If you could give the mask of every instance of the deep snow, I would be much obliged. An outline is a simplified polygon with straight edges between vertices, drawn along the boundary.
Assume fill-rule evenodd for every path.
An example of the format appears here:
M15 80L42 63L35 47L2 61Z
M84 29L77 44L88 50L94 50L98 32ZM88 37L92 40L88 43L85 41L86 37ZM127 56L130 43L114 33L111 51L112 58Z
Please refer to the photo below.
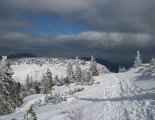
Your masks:
M126 73L112 73L110 74L103 74L94 78L97 83L91 86L84 86L86 90L73 94L75 95L67 95L67 101L57 104L47 104L43 106L41 106L35 109L37 116L39 120L154 120L155 118L155 102L154 100L150 98L146 98L147 93L138 88L130 79L126 77ZM11 114L12 115L2 116L0 118L2 120L8 120L12 118L22 119L25 112L26 108L39 99L43 99L44 95L34 95L25 99L25 103L23 107L15 113ZM63 89L55 89L54 92L59 92L63 94L65 94L69 87L74 87L73 83L72 85L68 86L62 86Z
M85 86L73 84L66 86L65 85L61 86L54 86L54 90L52 90L52 93L59 93L67 97L67 100L57 104L53 104L51 103L45 104L43 100L44 100L45 94L38 94L29 96L24 99L24 103L22 107L17 109L15 113L8 115L4 116L0 116L0 120L9 120L13 119L22 120L24 115L30 106L36 102L42 100L41 106L33 108L35 111L39 120L155 120L155 90L154 92L155 84L155 80L148 77L148 79L143 79L141 69L145 67L143 66L139 68L132 68L126 72L120 73L109 73L105 74L102 70L106 70L105 68L100 71L100 75L95 77L95 84L91 86ZM15 73L13 77L19 82L24 83L26 75L28 74L33 77L34 80L40 80L42 75L49 67L53 74L53 75L66 76L66 66L62 65L52 65L44 64L43 66L39 66L34 64L30 65L24 64L14 65L12 67ZM76 88L84 88L84 90L76 93L72 95L68 94L69 90L73 90ZM87 68L89 63L82 66L83 70Z

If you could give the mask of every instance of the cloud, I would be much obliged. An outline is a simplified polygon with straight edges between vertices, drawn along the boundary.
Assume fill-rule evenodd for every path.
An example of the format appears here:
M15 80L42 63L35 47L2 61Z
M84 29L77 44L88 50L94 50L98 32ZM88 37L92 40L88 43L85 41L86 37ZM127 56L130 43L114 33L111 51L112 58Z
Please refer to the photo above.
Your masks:
M89 31L87 32L83 32L78 34L70 35L48 36L49 37L38 36L20 33L9 33L1 35L2 40L1 42L0 49L14 49L14 51L19 52L19 51L24 52L28 52L43 56L52 56L63 57L67 56L69 57L73 57L77 55L82 56L88 56L92 54L93 53L98 57L104 57L102 58L108 57L114 60L120 60L128 56L128 60L130 58L129 56L134 54L137 49L141 50L144 54L151 54L153 57L154 53L155 43L154 39L155 37L149 34L131 34L127 33L109 32L99 32ZM120 55L122 56L120 59Z
M151 0L113 0L115 1L109 0L62 0L28 0L1 0L0 8L1 18L5 18L10 19L19 17L20 15L35 16L41 16L46 18L47 16L51 16L55 15L61 17L66 21L69 21L75 23L84 23L89 28L92 30L102 31L115 32L137 33L153 33L154 30L155 32L155 16L154 12L155 10L155 1Z
M147 56L154 56L155 46L154 36L155 26L155 13L154 15L155 7L155 0L0 0L0 48L1 54L5 53L20 52L24 51L33 53L38 55L53 56L73 56L77 55L82 56L88 56L95 52L96 56L113 59L122 59L121 55L126 56L126 60L135 53L136 49L140 49ZM36 34L38 31L44 33L46 32L46 27L37 27L38 23L39 24L43 22L35 23L34 18L39 19L37 18L49 19L46 25L47 27L49 25L52 30L53 21L48 18L52 18L56 16L63 21L63 24L67 23L76 24L81 24L85 26L89 31L78 33L80 34L66 35L62 35L52 36ZM58 27L53 27L53 29L57 29L59 31ZM52 32L50 30L47 32Z

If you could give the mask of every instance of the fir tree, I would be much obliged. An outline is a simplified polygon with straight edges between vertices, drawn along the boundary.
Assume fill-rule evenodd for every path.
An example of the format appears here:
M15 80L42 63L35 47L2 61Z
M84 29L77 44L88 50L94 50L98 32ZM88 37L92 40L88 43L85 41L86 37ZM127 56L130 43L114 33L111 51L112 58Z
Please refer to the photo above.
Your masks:
M136 67L139 67L142 63L142 61L141 56L139 51L137 49L137 54L135 58L134 65L132 66Z
M93 80L92 75L90 71L83 71L83 79L82 83L88 85L92 85L94 82L94 78Z
M76 61L75 68L76 66L74 76L75 82L81 82L82 76L82 72L81 68L79 64L78 57L76 57Z
M36 81L34 81L34 86L33 86L35 90L35 93L38 94L40 93L40 82Z
M54 78L54 84L58 86L61 86L63 84L59 81L61 80L59 79L57 74Z
M25 82L25 89L28 90L31 88L30 76L27 74Z
M93 56L92 54L90 65L90 68L89 69L92 75L92 76L96 76L99 75L99 70L98 70L96 62L94 57Z
M73 82L73 77L74 75L73 68L72 64L69 63L67 67L67 79L71 82Z
M37 117L35 111L33 109L32 104L31 106L27 112L24 116L24 120L37 120Z
M41 93L46 94L48 93L47 87L47 83L45 74L43 74L41 82Z
M14 79L12 79L13 73L14 75L12 68L11 70L11 65L9 61L8 61L6 56L3 56L2 61L0 72L0 90L1 88L0 95L0 115L8 114L12 113L15 109L15 108L20 106L22 103L22 99L20 95L21 91L21 87L20 84L12 80Z
M54 84L51 71L48 69L47 70L45 75L43 74L41 85L41 89L42 93L46 94L51 92L52 88Z
M48 91L50 92L52 89L53 85L54 85L51 71L48 69L47 68L46 75L47 83Z
M118 72L121 73L121 72L125 72L126 70L126 68L122 66L119 66Z
M28 74L25 81L24 90L23 91L24 97L30 95L31 95L36 93L35 88L35 87L32 76L30 77Z

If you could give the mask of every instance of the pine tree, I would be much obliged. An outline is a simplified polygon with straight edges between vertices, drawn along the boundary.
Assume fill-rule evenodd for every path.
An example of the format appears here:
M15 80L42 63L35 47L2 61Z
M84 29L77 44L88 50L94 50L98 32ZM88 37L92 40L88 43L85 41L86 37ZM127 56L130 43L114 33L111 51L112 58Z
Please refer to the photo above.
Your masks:
M32 104L29 109L25 115L24 116L24 120L37 120L37 117L35 111L33 109Z
M92 85L94 82L94 78L93 80L92 75L90 71L83 71L83 79L82 83L88 85Z
M35 87L32 76L30 77L28 74L25 81L24 90L23 91L24 97L27 96L31 95L36 93L35 88Z
M48 69L47 70L45 75L43 74L41 85L41 89L42 93L46 94L51 92L52 88L54 84L51 71Z
M76 57L76 61L75 68L76 66L74 76L75 82L81 82L82 78L82 72L81 68L79 64L78 57Z
M58 75L55 75L54 79L53 83L54 81L54 85L58 85L59 84L59 80Z
M154 65L155 63L155 58L152 58L150 62L151 65Z
M40 82L36 81L34 81L34 85L33 86L35 90L35 93L38 94L40 93Z
M6 56L3 56L2 61L0 72L0 84L1 88L0 89L3 89L0 92L0 115L8 114L12 113L15 109L15 108L20 106L22 103L22 99L20 95L21 91L21 88L20 83L15 82L12 78L13 74L14 74L12 68L11 70L11 65L9 61L8 61Z
M27 74L25 82L25 89L28 90L31 88L30 76Z
M122 66L119 66L118 72L121 73L121 72L125 72L126 70L126 68Z
M139 51L137 49L137 54L135 58L134 65L132 66L136 67L139 67L142 63L142 61L141 56Z
M48 93L47 87L47 83L45 74L43 74L41 82L41 93L46 94Z
M70 80L70 83L73 82L73 77L74 75L73 68L72 64L69 63L67 67L67 78L69 82Z
M92 76L96 76L99 75L99 70L98 70L96 62L94 57L93 56L92 54L90 65L90 68L89 69L92 75Z
M47 83L48 91L50 92L52 89L53 85L54 85L51 71L48 69L47 69L46 73Z

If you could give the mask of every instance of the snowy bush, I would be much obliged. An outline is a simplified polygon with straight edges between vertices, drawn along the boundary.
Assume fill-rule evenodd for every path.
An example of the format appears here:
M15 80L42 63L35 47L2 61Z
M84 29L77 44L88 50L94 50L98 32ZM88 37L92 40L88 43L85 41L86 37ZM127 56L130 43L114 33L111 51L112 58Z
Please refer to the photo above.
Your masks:
M142 73L143 77L155 77L155 58L152 58L150 62L148 63L150 64L147 64L143 65L143 67L138 71Z
M55 94L46 95L45 99L45 103L51 103L55 104L59 103L63 101L67 101L67 98L59 93L55 93Z
M83 112L82 108L76 108L78 109L70 110L69 110L63 113L66 113L68 118L71 120L82 120L83 118Z
M77 92L83 91L85 89L83 88L76 88L72 89L69 89L68 94L72 95Z

